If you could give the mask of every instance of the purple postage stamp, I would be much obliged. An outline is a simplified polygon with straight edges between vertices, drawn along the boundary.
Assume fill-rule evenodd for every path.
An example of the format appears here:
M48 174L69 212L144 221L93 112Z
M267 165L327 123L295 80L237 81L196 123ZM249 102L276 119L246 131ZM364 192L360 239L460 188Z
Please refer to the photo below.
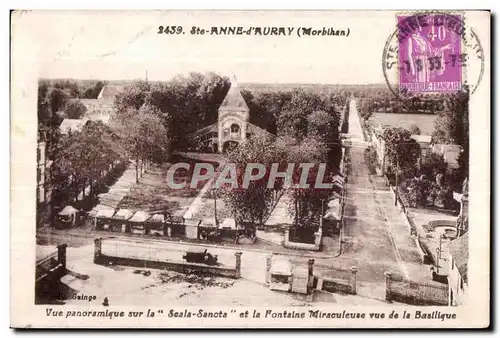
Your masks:
M429 93L450 92L460 90L462 85L462 67L465 62L465 56L462 52L461 44L463 32L462 16L457 14L424 14L412 15L398 15L398 19L399 67L399 89L412 93Z

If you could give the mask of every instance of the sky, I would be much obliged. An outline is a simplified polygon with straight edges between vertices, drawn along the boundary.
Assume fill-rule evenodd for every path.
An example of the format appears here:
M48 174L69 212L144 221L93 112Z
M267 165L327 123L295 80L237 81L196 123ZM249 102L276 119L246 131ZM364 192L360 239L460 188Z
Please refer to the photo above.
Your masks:
M346 84L383 83L382 54L386 41L396 28L395 13L378 11L360 12L293 11L249 12L228 11L222 12L200 11L196 12L166 11L123 11L93 12L48 11L18 13L18 17L13 19L13 33L17 33L15 42L24 48L23 58L27 58L38 70L40 78L69 78L115 80L127 80L144 78L147 70L148 79L155 81L167 81L177 74L186 74L193 71L214 71L222 75L235 76L241 82L276 83L319 83ZM235 36L191 35L190 31L193 26L209 29L213 26L272 27L294 27L293 36ZM297 37L296 30L300 27L349 29L349 37L331 36ZM175 35L157 34L159 25L181 25L185 34Z

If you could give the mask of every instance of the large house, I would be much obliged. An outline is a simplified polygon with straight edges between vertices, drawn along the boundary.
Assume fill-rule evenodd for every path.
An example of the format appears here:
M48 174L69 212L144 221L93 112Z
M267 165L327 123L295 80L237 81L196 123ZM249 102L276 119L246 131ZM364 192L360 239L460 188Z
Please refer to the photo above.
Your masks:
M193 136L197 141L201 148L208 149L214 152L224 152L249 138L253 135L272 135L267 131L249 122L250 116L250 110L241 93L235 80L233 80L226 96L218 110L218 122L198 130Z
M458 158L463 149L459 145L451 144L434 144L430 135L413 135L410 137L419 144L421 151L421 157L425 156L431 152L437 154L442 157L450 169L458 169ZM383 174L386 171L388 164L385 151L385 142L382 137L385 126L378 126L371 129L371 143L377 154L378 164Z
M85 115L85 119L86 118L93 121L100 120L105 124L109 123L111 116L113 112L113 103L115 96L123 91L125 87L123 85L113 84L106 84L101 90L97 98L98 99L81 99L80 101L86 106L87 110Z

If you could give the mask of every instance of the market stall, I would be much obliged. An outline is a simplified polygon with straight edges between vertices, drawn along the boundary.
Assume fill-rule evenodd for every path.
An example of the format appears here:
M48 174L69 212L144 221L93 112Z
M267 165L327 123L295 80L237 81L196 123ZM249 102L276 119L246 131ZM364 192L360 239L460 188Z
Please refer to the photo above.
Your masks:
M165 236L165 218L163 214L155 214L145 223L147 223L147 227L149 230L149 234L154 235Z
M93 218L94 222L94 225L96 230L110 230L111 226L111 219L115 212L115 209L107 206L102 205L98 205L88 214Z
M138 211L127 221L130 223L131 233L134 234L139 234L143 235L146 234L147 230L146 221L151 217L150 214L144 211Z
M235 219L231 218L227 218L222 221L222 222L219 227L219 234L220 238L227 238L231 239L235 241L237 240L237 227Z
M62 209L57 215L56 220L56 226L59 228L68 228L77 225L78 217L79 210L69 205L68 205Z
M199 238L202 239L212 241L217 241L219 238L219 229L218 222L212 217L203 218L199 226Z
M124 233L126 232L130 232L130 224L128 221L133 215L134 214L131 210L127 209L120 209L113 215L112 220L112 225L111 230L115 232L120 232Z
M172 215L167 217L165 221L167 230L167 235L170 237L184 237L185 235L185 226L184 222L185 222L184 218L181 216Z

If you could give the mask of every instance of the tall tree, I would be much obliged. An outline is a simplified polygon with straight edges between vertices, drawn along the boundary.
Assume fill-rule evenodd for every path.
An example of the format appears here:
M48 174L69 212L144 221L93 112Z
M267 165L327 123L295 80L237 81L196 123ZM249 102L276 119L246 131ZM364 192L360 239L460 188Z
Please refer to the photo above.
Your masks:
M67 118L72 119L80 119L83 117L87 110L86 106L80 101L77 99L69 99L65 104L63 108L62 108Z
M265 137L255 136L243 143L225 155L227 163L235 164L238 182L238 187L233 187L228 184L219 188L217 194L221 197L233 216L238 222L245 221L250 221L254 223L262 223L265 217L270 212L273 202L276 197L274 189L267 186L268 183L269 171L273 163L277 163L277 156L273 141L269 138ZM263 166L263 175L260 179L247 182L248 186L244 186L244 180L245 174L257 175L260 168L252 168L247 165L256 163ZM247 168L253 169L247 174Z
M444 109L439 114L435 124L435 129L433 134L433 138L437 143L456 144L464 146L468 143L469 135L469 110L468 106L469 102L469 94L467 89L450 95L444 99L446 103Z
M124 157L124 151L113 132L105 125L101 121L87 123L80 132L73 132L66 136L62 137L59 143L59 149L57 157L54 164L54 174L57 178L56 182L62 187L55 186L55 190L59 191L72 188L67 184L71 183L75 188L75 198L80 191L84 191L87 186L91 187L92 194L94 185L110 167L114 162Z
M416 164L421 152L419 144L411 138L411 132L406 129L398 127L391 128L386 128L383 133L382 137L385 142L385 152L391 165L394 167L398 166L403 170L413 168Z
M66 103L69 99L70 97L63 89L57 88L52 88L48 93L52 113L55 113L61 110Z
M130 108L138 110L145 102L147 94L150 90L150 85L145 82L141 81L126 85L123 92L117 94L114 99L114 105L115 109L119 114L124 113Z
M319 223L321 209L323 201L327 199L331 192L330 189L318 188L315 186L319 165L326 162L328 152L328 148L326 144L317 138L313 137L308 137L302 140L294 142L292 138L284 139L282 138L277 141L277 146L282 153L286 153L285 157L288 163L295 163L294 178L294 183L299 183L302 172L306 168L299 168L298 164L303 163L313 164L313 168L308 168L307 182L309 188L293 186L286 187L290 203L288 207L289 214L294 218L296 224L300 226L317 226ZM324 177L326 183L330 175L328 169Z
M45 81L40 81L38 88L38 120L39 124L43 126L47 126L51 124L52 118L52 111L51 104L50 100L48 96L49 88L49 84Z
M140 110L129 108L116 117L114 123L117 133L121 139L130 157L135 160L136 168L136 181L138 182L145 164L152 161L157 160L158 152L164 152L168 158L170 155L170 139L167 130L158 116L160 114L159 109L148 105L143 105Z

